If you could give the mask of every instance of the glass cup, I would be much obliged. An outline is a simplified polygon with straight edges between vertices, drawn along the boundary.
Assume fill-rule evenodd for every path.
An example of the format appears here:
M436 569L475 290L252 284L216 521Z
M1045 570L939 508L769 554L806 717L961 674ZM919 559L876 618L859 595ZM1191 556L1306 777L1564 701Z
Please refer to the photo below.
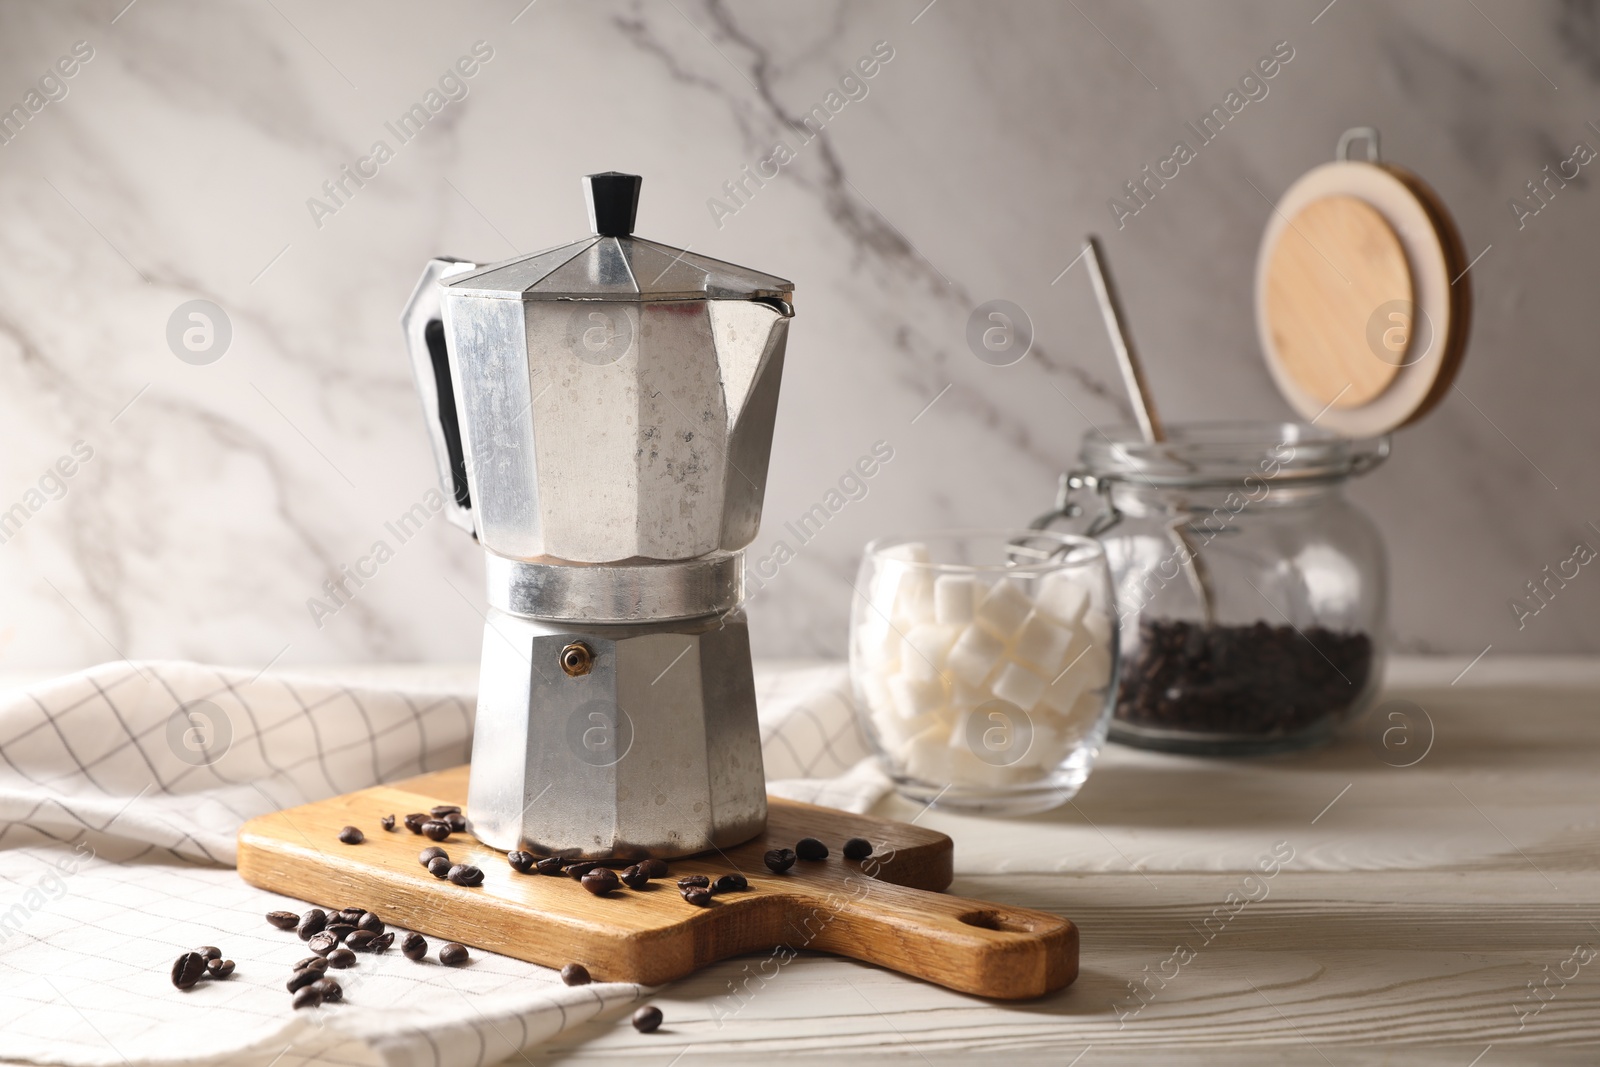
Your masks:
M946 807L996 814L1023 814L1047 810L1071 800L1086 779L1107 734L1118 663L1118 640L1109 570L1103 546L1091 538L1038 530L961 530L875 540L864 551L851 618L850 666L856 706L863 731L902 795Z

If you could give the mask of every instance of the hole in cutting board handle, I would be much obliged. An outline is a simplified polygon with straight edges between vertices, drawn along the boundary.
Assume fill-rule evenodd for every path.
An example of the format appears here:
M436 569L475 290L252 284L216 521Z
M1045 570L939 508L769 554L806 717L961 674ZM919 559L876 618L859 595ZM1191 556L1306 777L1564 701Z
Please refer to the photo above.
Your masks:
M982 910L965 913L957 917L959 922L967 925L998 932L1013 933L1032 933L1037 931L1037 924L1029 920L1016 918L994 910Z

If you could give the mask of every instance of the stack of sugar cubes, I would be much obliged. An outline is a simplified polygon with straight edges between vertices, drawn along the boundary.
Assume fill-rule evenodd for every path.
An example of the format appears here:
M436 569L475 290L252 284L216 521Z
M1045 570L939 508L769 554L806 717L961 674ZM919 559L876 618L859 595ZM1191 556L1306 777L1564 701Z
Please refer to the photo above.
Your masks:
M868 604L857 603L851 667L858 699L895 770L923 782L994 787L1038 781L1067 758L1100 723L1106 709L1112 666L1112 622L1087 579L1064 568L988 580L975 571L929 567L927 547L915 543L896 546L880 557ZM974 739L1001 744L980 756L974 749ZM1027 743L1026 751L1007 750L1013 739Z

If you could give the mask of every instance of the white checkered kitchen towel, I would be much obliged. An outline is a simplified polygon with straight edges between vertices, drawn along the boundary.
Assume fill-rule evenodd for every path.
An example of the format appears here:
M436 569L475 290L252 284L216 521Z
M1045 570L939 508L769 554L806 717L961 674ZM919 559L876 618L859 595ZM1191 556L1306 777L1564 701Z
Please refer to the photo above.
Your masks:
M618 1016L645 991L622 983L568 988L547 968L480 952L466 969L418 965L391 951L341 974L347 1002L313 1012L293 1012L282 982L305 946L267 927L263 913L305 905L246 885L234 873L235 833L244 820L269 811L457 764L469 756L474 700L471 692L367 689L316 678L265 675L178 662L114 663L0 696L0 1061L88 1065L221 1062L296 1067L313 1063L488 1065L597 1015ZM888 789L855 728L842 666L757 672L764 756L772 792L862 811ZM167 979L173 958L201 943L219 945L238 966L232 978L179 993Z

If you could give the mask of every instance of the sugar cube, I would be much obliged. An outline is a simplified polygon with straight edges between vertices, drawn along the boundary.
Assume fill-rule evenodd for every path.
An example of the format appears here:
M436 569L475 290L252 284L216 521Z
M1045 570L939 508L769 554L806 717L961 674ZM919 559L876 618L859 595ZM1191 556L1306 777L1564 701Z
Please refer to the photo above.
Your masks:
M1002 640L1010 640L1032 609L1032 602L1015 582L1002 580L996 583L983 598L976 608L976 620Z
M935 622L946 625L964 625L972 620L976 603L977 582L969 575L940 575L935 579L933 592Z
M1026 663L1052 676L1061 669L1063 656L1071 643L1072 631L1058 625L1038 610L1029 615L1020 628L1012 643L1011 654L1015 659Z
M1082 579L1068 572L1056 571L1044 576L1038 584L1035 594L1037 609L1068 628L1077 624L1090 600L1090 589Z
M995 697L1008 701L1023 709L1030 708L1037 704L1049 684L1049 680L1016 662L1007 662L991 687Z
M917 679L900 673L888 679L887 684L891 706L902 719L915 719L934 712L946 703L946 687L937 679Z
M957 681L975 688L981 687L997 667L1004 655L1005 649L1004 642L979 625L974 624L964 628L950 650L948 657L948 669Z
M923 623L906 632L901 655L901 672L914 679L927 681L937 679L940 675L947 655L959 632L958 628L943 626L933 623Z

